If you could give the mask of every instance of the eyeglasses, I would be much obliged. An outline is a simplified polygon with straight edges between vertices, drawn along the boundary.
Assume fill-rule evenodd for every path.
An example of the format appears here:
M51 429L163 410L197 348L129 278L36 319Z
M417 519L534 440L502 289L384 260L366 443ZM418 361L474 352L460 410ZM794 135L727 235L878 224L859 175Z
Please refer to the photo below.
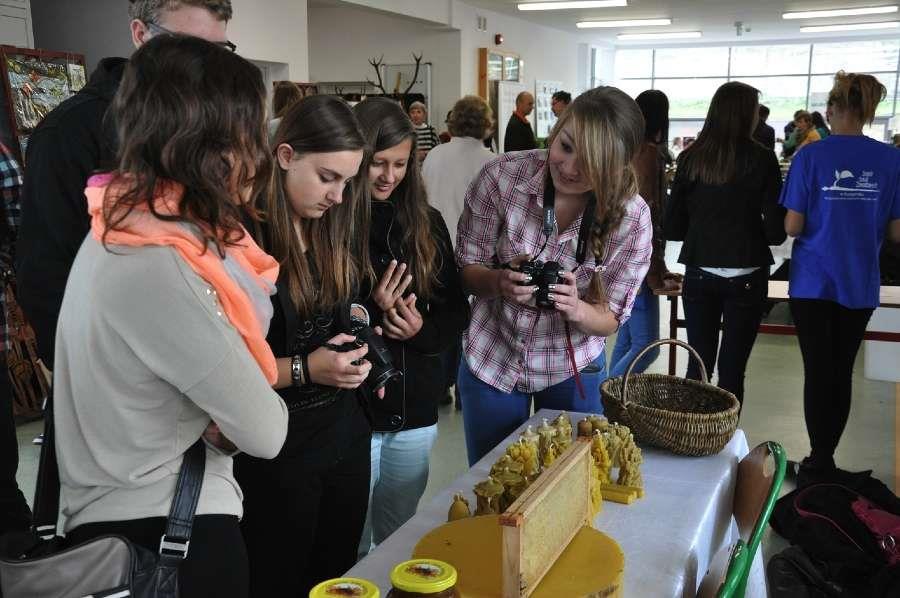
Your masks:
M173 31L152 22L144 23L150 31L155 35L163 34L172 35L183 35L183 34ZM237 45L227 39L226 41L211 41L209 42L229 50L236 53Z

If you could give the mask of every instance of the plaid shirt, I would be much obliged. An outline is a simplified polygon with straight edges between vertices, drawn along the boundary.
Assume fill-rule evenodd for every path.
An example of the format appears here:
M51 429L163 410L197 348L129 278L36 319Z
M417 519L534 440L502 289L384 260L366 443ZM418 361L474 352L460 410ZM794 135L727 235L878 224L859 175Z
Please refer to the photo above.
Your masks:
M2 281L0 281L0 351L6 352L9 347L9 331L8 326L6 288L5 281L11 272L13 262L12 258L16 235L19 226L21 214L19 197L23 179L22 171L17 161L8 148L0 142L0 193L3 203L3 210L6 220L5 233L0 241L0 270L2 270Z
M487 163L466 193L464 210L458 226L456 259L460 268L476 263L495 268L520 254L536 255L543 245L542 210L544 183L546 176L546 149L506 154ZM477 378L505 392L519 391L533 393L564 381L573 375L566 347L565 320L559 312L518 304L504 297L490 299L474 298L470 328L463 335L463 345L469 367ZM652 228L649 207L637 196L627 203L626 213L620 226L611 236L605 249L605 265L598 267L590 248L582 265L576 263L576 249L581 216L562 232L555 230L539 260L556 260L564 269L575 272L580 297L584 297L595 272L600 272L607 293L609 307L621 324L628 319L636 296L648 269L652 247ZM575 327L570 327L576 363L580 370L599 356L605 345L605 337L586 335Z

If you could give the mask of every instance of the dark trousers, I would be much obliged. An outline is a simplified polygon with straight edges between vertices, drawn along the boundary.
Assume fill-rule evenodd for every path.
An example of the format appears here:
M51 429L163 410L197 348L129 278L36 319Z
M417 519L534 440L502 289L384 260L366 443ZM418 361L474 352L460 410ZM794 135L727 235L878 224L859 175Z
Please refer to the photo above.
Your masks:
M367 512L371 469L371 437L366 435L353 441L336 463L315 467L304 464L300 456L282 455L271 461L249 459L236 461L236 472L245 496L244 515L241 525L250 558L251 597L306 598L313 586L322 581L341 576L354 566Z
M747 275L730 278L722 277L688 266L683 286L683 300L689 344L700 354L708 375L712 377L714 368L718 363L718 386L734 394L742 405L744 393L744 377L747 363L757 335L767 294L768 282L768 268L761 268ZM687 371L687 378L700 379L700 371L696 361L692 359Z
M248 569L247 556L237 517L230 515L197 515L194 520L188 555L179 567L178 576L180 596L193 598L248 598ZM79 526L66 534L69 545L75 545L103 535L120 535L154 553L159 550L160 540L165 530L166 518L154 517L134 520L90 523Z
M5 354L0 354L0 414L0 535L9 531L28 529L31 521L31 514L26 501L17 484L16 477L18 465L18 443L13 412L13 392L7 369Z
M804 412L807 429L812 449L810 459L814 466L834 467L833 456L849 417L851 402L852 376L855 359L873 309L849 309L831 301L806 299L790 299L790 306L795 323L804 365Z

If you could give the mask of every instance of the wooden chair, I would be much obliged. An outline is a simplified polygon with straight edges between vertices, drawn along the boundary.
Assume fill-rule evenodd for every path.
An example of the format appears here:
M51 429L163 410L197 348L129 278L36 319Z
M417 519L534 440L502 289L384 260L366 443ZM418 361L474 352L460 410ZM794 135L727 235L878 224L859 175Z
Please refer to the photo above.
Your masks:
M732 546L723 548L714 556L697 592L698 598L743 598L751 566L779 495L786 471L787 461L783 448L777 442L769 441L756 446L739 464L732 510L740 533L740 539Z

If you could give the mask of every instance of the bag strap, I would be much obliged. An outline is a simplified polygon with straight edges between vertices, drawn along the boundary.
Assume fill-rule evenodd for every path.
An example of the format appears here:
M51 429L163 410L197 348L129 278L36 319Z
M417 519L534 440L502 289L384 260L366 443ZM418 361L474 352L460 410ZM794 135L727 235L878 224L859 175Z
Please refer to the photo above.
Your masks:
M40 456L35 488L32 528L36 535L43 540L50 540L56 536L59 507L60 485L58 466L56 458L53 416L52 387L46 399L43 412L44 422L44 431L42 436Z
M159 550L160 559L164 564L175 565L187 556L192 530L193 520L199 500L205 470L206 458L205 444L201 437L184 454L164 534L161 538ZM36 484L33 517L33 530L41 539L48 540L56 536L60 493L60 480L56 456L52 393L52 388L46 400L44 412L44 432Z

